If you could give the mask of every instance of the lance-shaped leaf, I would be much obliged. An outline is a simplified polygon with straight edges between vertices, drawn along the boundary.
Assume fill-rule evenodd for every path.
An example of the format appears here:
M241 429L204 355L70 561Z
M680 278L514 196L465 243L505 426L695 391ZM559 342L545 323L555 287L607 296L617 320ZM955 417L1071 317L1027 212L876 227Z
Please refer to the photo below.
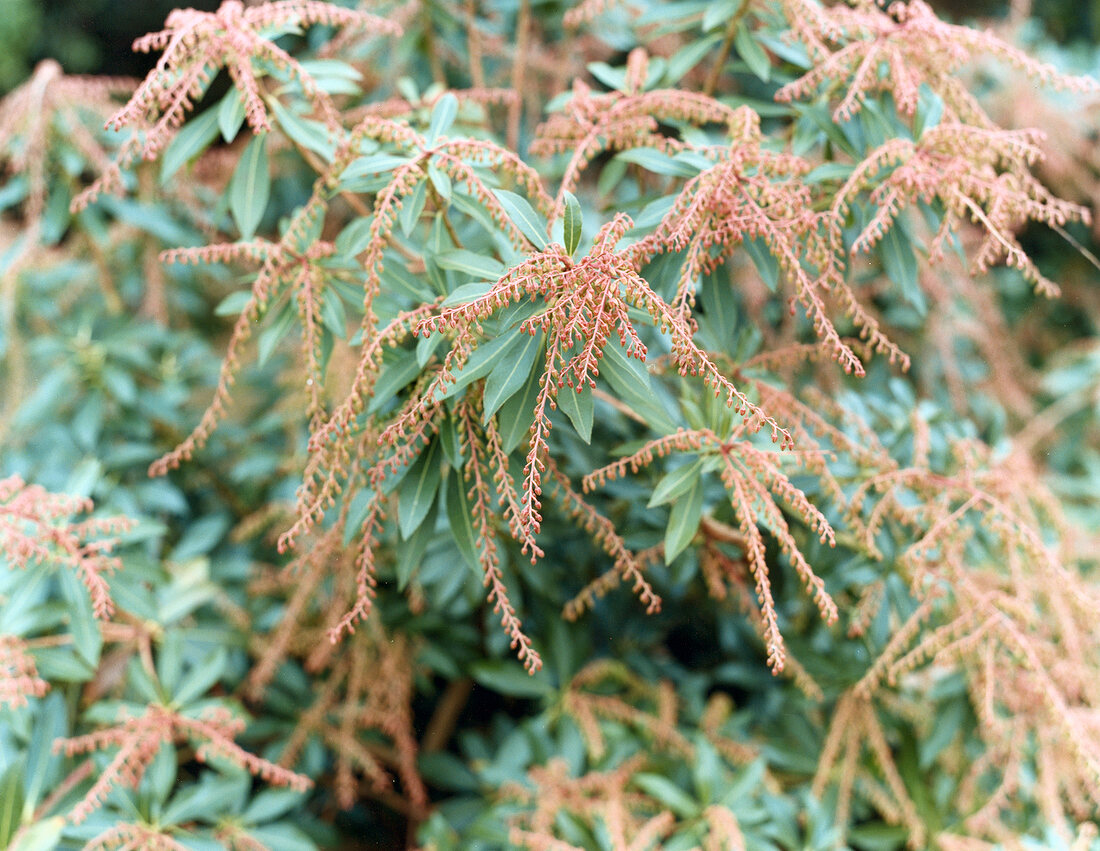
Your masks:
M566 193L563 226L565 248L568 255L573 256L581 240L583 219L579 202L572 193Z
M541 345L541 333L526 338L510 357L497 364L486 380L483 402L484 414L484 423L488 421L501 407L506 401L521 389L531 376Z
M669 564L686 548L693 538L701 520L703 503L703 488L701 479L696 478L695 482L684 496L673 504L665 534L665 563Z
M261 221L270 196L271 181L266 146L266 134L258 134L247 146L229 184L229 206L242 238L247 241L252 239Z
M399 527L403 538L407 539L420 527L435 500L441 478L442 463L439 438L434 438L411 466L408 473L403 479L399 492Z
M534 246L541 250L546 248L548 241L545 231L545 223L535 211L527 200L518 194L502 189L494 189L494 194L505 210L509 217Z

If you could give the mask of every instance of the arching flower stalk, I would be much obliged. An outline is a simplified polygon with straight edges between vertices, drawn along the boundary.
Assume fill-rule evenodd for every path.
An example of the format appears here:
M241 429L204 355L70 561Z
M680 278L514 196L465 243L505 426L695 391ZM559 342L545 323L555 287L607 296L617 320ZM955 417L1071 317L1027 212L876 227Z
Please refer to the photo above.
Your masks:
M186 716L164 706L150 705L142 715L125 719L113 727L78 737L58 740L54 748L70 757L109 748L119 748L110 762L68 816L72 822L79 824L101 806L112 788L119 785L136 788L162 744L188 741L197 745L196 758L202 762L223 758L273 784L303 791L313 785L309 778L283 768L242 749L232 741L244 728L244 722L223 708L217 708L198 718Z
M1019 269L1041 294L1055 296L1059 287L1042 275L1016 239L1015 232L1029 220L1060 227L1071 221L1090 221L1090 214L1086 208L1054 197L1029 171L1039 157L1043 135L1037 131L1009 131L949 123L926 129L915 143L905 139L893 139L873 152L857 166L833 200L832 213L840 223L846 219L852 203L863 190L870 189L869 200L879 209L852 243L851 253L869 252L893 226L904 210L918 203L942 205L943 215L929 252L932 260L942 260L945 243L963 222L972 222L985 234L973 260L975 272L984 272L1001 261Z
M381 35L399 35L400 27L384 18L317 0L283 0L247 6L238 0L224 0L216 12L203 12L189 7L170 12L164 30L143 36L134 42L134 51L164 51L155 68L133 94L129 102L107 122L115 130L130 126L137 131L123 147L114 173L96 181L75 203L83 207L102 192L119 189L119 172L142 159L155 160L173 138L192 107L200 99L219 68L226 68L244 103L246 119L253 132L262 133L272 129L260 79L266 73L274 73L296 84L309 104L333 130L341 126L340 116L329 96L299 62L275 43L274 37L294 27L321 24L339 28L366 27Z
M809 49L815 62L811 71L777 91L776 99L782 102L811 98L819 92L843 93L832 115L836 122L848 122L860 110L869 95L889 91L901 115L915 116L922 85L943 98L946 118L986 128L993 126L981 107L955 75L964 65L989 55L1014 66L1039 83L1081 93L1098 91L1095 80L1062 75L1052 66L1036 60L987 31L949 24L939 19L924 0L890 3L885 10L873 2L860 2L851 7L844 4L820 7L812 17L800 14L811 3L784 4L794 33Z

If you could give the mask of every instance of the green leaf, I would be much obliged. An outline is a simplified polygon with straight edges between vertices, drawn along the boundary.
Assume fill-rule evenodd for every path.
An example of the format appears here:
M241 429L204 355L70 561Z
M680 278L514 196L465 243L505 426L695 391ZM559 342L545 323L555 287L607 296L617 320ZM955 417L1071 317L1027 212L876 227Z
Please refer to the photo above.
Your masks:
M585 443L590 443L594 416L594 398L590 388L586 383L579 392L568 386L561 388L556 398L558 408L566 414L572 423L578 434Z
M161 159L160 182L163 187L184 164L196 157L212 143L219 133L219 107L211 107L185 124L165 150Z
M523 387L530 377L542 344L542 333L527 337L512 355L498 363L486 380L483 402L484 413L483 420L486 424L502 405Z
M416 185L413 191L404 201L399 216L399 223L403 233L406 237L410 235L424 210L427 198L427 181L421 180Z
M279 822L249 829L248 833L264 847L286 851L317 851L317 845L295 825L284 822Z
M241 313L252 298L252 291L250 289L235 291L226 296L217 306L213 313L218 316L235 316Z
M436 497L441 478L442 463L439 438L435 437L412 464L399 489L399 527L403 538L407 540L424 520Z
M704 459L696 459L695 461L683 465L669 472L659 481L652 494L646 507L652 508L671 501L689 491L703 474Z
M451 469L446 486L447 512L451 534L461 555L473 571L480 576L482 570L478 553L477 536L473 526L467 494L467 486L461 470Z
M493 192L508 216L537 249L542 250L546 248L548 244L545 228L545 223L535 211L527 200L518 194L502 189L495 189Z
M7 848L21 823L22 811L24 806L23 767L13 762L0 778L0 847Z
M471 353L465 363L455 374L455 381L447 386L436 398L443 399L451 397L472 382L489 374L498 364L512 356L522 343L520 328L518 324L511 330L480 346Z
M727 25L730 19L739 11L745 0L719 0L709 4L706 8L702 22L702 28L705 33L713 29Z
M296 318L297 314L293 300L288 300L283 306L275 318L260 334L257 343L257 365L262 366L268 361L278 344L288 333Z
M458 102L456 97L452 92L447 92L438 99L434 105L431 114L429 128L425 138L428 147L434 146L437 140L451 128L457 115L458 109Z
M340 175L339 182L343 184L364 177L391 172L410 161L408 157L398 156L385 153L380 153L358 158L351 163Z
M172 700L178 707L184 707L192 703L204 695L220 679L226 668L228 660L228 656L224 647L218 647L215 651L206 657L201 663L194 665L172 695Z
M545 674L528 674L518 662L507 660L483 660L471 664L471 674L478 683L499 693L513 697L530 698L546 697L552 694L554 690Z
M703 488L701 478L696 478L684 497L676 501L672 507L664 538L665 563L669 564L686 548L693 538L701 520L703 503Z
M589 62L586 67L589 72L594 77L609 88L614 90L625 91L626 81L625 69L613 67L602 61Z
M465 284L455 288L441 303L441 307L451 307L474 301L488 294L493 288L496 282L482 281Z
M502 406L497 417L497 423L501 438L502 449L506 453L511 453L522 441L525 436L529 433L534 420L534 410L540 389L540 380L544 370L534 367L530 372L520 391L511 396ZM538 357L540 364L543 360L543 352L540 347Z
M267 102L271 109L280 128L290 140L304 148L321 156L327 163L334 158L335 148L328 127L321 122L301 117L283 105L277 98L270 98Z
M581 240L583 223L581 207L575 196L571 193L565 193L565 206L563 223L565 248L568 255L573 256Z
M30 826L21 836L18 842L12 844L6 851L51 851L59 845L65 824L64 817L56 816L38 822Z
M62 595L65 600L69 621L69 631L73 638L73 648L80 658L94 668L98 666L103 641L98 622L96 621L88 591L71 570L63 569L58 573Z
M374 413L393 398L395 394L411 382L421 372L421 367L413 353L402 349L387 349L383 354L383 368L376 381L371 399L367 408L368 413Z
M479 279L495 281L505 274L506 270L503 264L492 257L462 249L458 249L441 253L435 256L435 262L442 268L463 272Z
M224 811L232 800L238 781L232 777L214 776L208 773L204 777L203 782L187 786L174 796L160 817L160 825L170 826L200 818L210 821L215 821L213 817Z
M761 237L756 237L744 240L743 244L762 280L771 292L776 292L778 288L780 269L777 261L764 241Z
M242 822L246 824L254 824L272 821L284 815L303 801L306 793L286 788L263 789L254 797L240 817Z
M39 703L37 715L20 774L25 781L26 805L33 809L44 791L52 788L57 779L58 771L62 763L62 755L53 751L53 743L68 734L68 709L61 692L53 690ZM5 844L0 840L0 847ZM0 801L4 799L0 793Z
M262 219L270 197L271 181L266 145L266 134L259 134L253 138L243 153L231 179L228 190L229 207L244 241L252 239Z
M443 171L433 164L428 164L427 171L429 180L442 200L446 203L450 202L452 191L452 183L450 177Z
M634 775L631 779L631 783L683 818L692 818L698 814L699 804L678 786L666 777L657 774L641 772Z
M438 501L431 504L431 506L425 519L407 540L399 538L396 545L395 574L399 591L404 591L417 568L421 565L428 546L436 535L436 522Z
M614 341L605 347L600 364L600 378L605 380L618 397L657 431L664 433L675 431L676 424L660 402L653 388L652 378L642 362L626 354L621 345Z
M326 289L322 295L320 314L324 325L334 336L345 339L347 331L347 318L343 301L334 289Z
M244 104L239 92L236 88L231 88L222 99L218 109L218 122L220 131L225 142L230 143L235 139L243 124L246 115Z
M673 86L686 74L703 60L707 55L722 39L721 33L714 33L704 38L692 41L672 55L669 59L663 82L667 86Z
M927 304L924 293L919 284L919 267L912 242L905 234L901 223L896 221L892 227L884 234L878 246L878 251L887 275L899 288L904 299L923 316L927 311Z
M700 170L693 165L652 148L634 148L615 155L615 159L637 165L653 173L658 174L679 177L692 177L698 174Z
M766 83L770 80L771 65L770 60L766 52L755 38L743 20L737 30L734 40L734 44L738 53L755 76Z

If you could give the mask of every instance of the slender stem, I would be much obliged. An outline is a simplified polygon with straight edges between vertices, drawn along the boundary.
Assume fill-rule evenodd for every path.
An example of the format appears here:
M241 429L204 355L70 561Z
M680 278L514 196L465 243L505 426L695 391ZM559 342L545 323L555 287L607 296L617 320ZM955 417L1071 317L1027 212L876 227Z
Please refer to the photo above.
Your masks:
M446 205L429 178L425 181L437 210L441 213L443 224L456 248L464 248L464 247L447 215L446 209Z
M750 4L747 0L743 0L741 6L730 19L726 29L725 37L722 43L716 60L703 86L703 93L708 96L713 96L720 76L732 46L739 24L747 12Z
M518 149L520 127L524 94L524 83L526 71L527 55L529 51L531 20L530 0L521 0L516 26L516 42L512 73L511 87L516 92L516 99L509 107L507 134L507 145L513 152Z
M431 11L432 3L428 0L421 4L421 15L424 33L425 49L432 75L433 81L446 87L446 78L440 54L437 48Z
M442 750L453 732L459 716L464 708L472 691L473 682L469 677L450 682L437 703L420 744L421 753L427 753Z
M467 0L465 7L467 19L467 36L470 64L470 73L472 85L476 88L485 88L485 78L482 60L482 50L480 33L477 27L476 15L477 11L476 0Z

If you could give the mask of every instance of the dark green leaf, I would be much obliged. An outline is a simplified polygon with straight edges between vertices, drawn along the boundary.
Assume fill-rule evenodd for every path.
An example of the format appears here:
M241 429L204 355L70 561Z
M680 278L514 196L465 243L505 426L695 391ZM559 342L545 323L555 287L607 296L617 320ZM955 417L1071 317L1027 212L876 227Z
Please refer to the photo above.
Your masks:
M880 257L887 275L899 288L904 299L922 315L927 312L927 304L924 293L919 284L919 267L912 242L904 233L900 222L895 222L893 226L885 233L878 246Z
M244 241L252 239L262 219L270 197L271 181L266 145L266 134L256 135L245 149L230 181L228 191L229 207Z
M498 280L506 271L505 267L493 257L475 253L464 249L457 249L438 254L434 259L440 267L463 272L479 279L494 281Z
M441 478L442 462L439 437L432 439L428 446L417 458L402 481L399 493L399 527L403 538L408 539L424 520L435 500Z
M762 280L771 292L776 292L778 288L780 269L779 264L762 238L756 237L744 240L743 244Z
M193 666L189 672L172 695L172 700L177 706L185 707L206 694L215 683L220 679L226 668L228 657L224 647L220 647L198 664Z
M666 777L655 774L642 772L634 775L631 779L631 783L683 818L692 818L698 814L699 806L687 793Z
M765 83L770 80L771 66L770 60L766 52L755 38L743 20L738 27L734 40L734 44L738 53L755 76Z
M653 428L663 433L673 432L676 428L676 424L660 402L654 390L651 377L643 363L628 355L617 342L611 342L604 350L600 365L600 377L605 380L618 397Z
M647 506L651 508L671 501L689 491L702 475L704 463L703 459L697 459L692 462L676 468L663 476L654 489Z
M482 660L471 665L471 673L478 683L501 694L515 697L534 698L548 696L554 692L545 674L528 674L518 662L507 660Z
M536 367L531 370L520 391L511 396L501 407L497 417L498 430L500 431L502 447L505 453L511 453L529 432L534 420L534 409L540 389L539 383L544 370ZM538 353L539 364L543 361L541 348Z
M482 570L480 562L476 534L473 525L467 493L467 485L463 478L461 470L452 469L449 474L446 488L447 506L447 513L450 524L450 530L459 552L473 571L480 575Z
M164 151L161 162L160 179L161 185L165 185L185 163L196 157L212 143L219 133L219 109L215 106L194 117L184 125Z
M664 538L665 563L670 564L690 543L701 521L703 502L703 488L701 478L696 478L687 493L673 504Z
M508 358L497 364L487 378L483 397L484 423L488 421L512 395L518 392L529 379L542 344L542 333L533 336L525 335L525 339Z

